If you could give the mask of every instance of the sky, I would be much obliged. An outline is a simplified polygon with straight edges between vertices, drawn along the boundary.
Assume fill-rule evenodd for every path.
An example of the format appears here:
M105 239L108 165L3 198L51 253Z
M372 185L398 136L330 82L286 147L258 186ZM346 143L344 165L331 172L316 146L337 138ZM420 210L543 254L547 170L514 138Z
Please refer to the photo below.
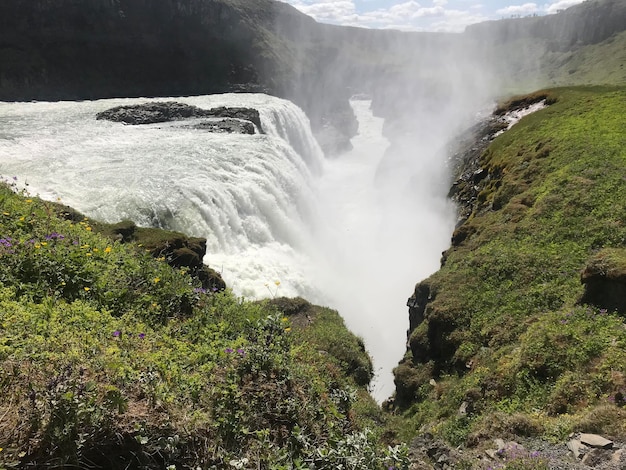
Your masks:
M547 0L543 3L525 2L516 2L512 0L283 0L320 22L333 24L371 28L379 28L418 31L462 32L467 25L480 22L516 16L541 15L551 14L579 3L584 0Z

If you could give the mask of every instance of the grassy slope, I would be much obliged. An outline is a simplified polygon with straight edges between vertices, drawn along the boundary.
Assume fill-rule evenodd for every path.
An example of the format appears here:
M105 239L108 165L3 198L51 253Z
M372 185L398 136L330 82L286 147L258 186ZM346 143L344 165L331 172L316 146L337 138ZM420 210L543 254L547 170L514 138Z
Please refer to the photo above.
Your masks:
M355 468L385 468L400 461L378 447L375 430L384 418L362 386L371 378L371 364L360 342L348 332L336 312L307 304L308 318L305 323L291 307L298 301L249 302L234 297L230 292L208 293L183 270L175 270L134 244L118 244L95 232L88 218L76 224L56 218L53 204L14 193L13 182L0 185L0 468L58 466L122 468L163 468L173 464L181 468L231 468L246 459L257 468L291 469L308 462L319 468L335 468L348 457L362 460ZM331 333L344 347L334 349L324 340Z
M581 269L604 247L623 259L626 242L626 133L626 115L623 111L626 95L626 87L559 88L549 92L557 101L552 106L527 117L496 140L482 156L482 165L492 177L484 184L474 211L464 228L471 235L459 245L449 250L444 267L424 282L430 289L432 298L426 310L426 320L410 335L410 351L396 371L396 381L413 402L406 410L408 436L425 424L454 443L477 443L481 438L501 434L529 434L561 439L574 429L626 435L620 397L626 386L626 326L620 314L577 304L583 292L580 280ZM457 411L464 401L469 414L461 417Z
M498 73L500 77L509 77L503 85L512 93L528 92L539 88L560 86L579 85L606 84L618 85L626 82L626 31L612 36L601 43L575 46L567 50L550 50L545 41L533 38L521 39L511 42L494 45L493 55L490 59L491 63L499 64Z

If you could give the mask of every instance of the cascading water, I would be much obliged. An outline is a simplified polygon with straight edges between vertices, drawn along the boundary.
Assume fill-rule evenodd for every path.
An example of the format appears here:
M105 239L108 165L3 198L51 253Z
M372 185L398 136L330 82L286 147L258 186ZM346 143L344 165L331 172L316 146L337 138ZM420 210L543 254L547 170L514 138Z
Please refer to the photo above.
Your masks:
M128 218L141 225L155 225L207 238L207 263L219 271L235 292L251 299L271 295L299 296L338 309L352 330L363 337L379 372L372 389L379 401L393 393L391 370L402 356L408 319L405 301L415 283L437 268L441 250L446 248L455 215L441 195L433 196L429 182L435 177L427 164L414 182L415 169L392 165L391 174L382 162L388 143L382 136L382 120L372 117L366 101L352 102L361 126L352 152L334 160L325 160L311 133L306 116L291 102L260 94L227 94L173 99L202 108L243 106L259 109L265 135L217 134L189 128L186 121L133 126L94 119L97 113L115 106L172 99L120 99L77 102L0 103L0 174L28 182L30 191L48 199L58 199L96 219L113 222ZM281 281L277 292L273 282Z

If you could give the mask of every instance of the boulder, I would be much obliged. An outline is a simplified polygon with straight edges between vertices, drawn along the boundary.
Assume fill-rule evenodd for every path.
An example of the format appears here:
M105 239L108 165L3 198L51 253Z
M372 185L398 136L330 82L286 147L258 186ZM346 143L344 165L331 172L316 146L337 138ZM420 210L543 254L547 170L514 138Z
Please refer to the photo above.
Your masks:
M581 433L579 437L580 442L583 444L593 448L610 449L613 447L613 442L597 434Z

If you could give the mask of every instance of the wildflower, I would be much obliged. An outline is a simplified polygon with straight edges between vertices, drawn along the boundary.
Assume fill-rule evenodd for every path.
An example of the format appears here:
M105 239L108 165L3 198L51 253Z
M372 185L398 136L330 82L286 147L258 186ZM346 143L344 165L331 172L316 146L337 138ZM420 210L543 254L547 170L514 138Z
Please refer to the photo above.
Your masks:
M88 257L91 257L92 255L92 253L86 253L87 258Z
M93 248L93 252L95 253L99 252L99 249L97 248Z
M31 199L27 199L25 202L30 204L31 203L34 201Z
M90 292L90 287L84 287L84 291L88 292L89 290Z
M88 226L86 228L87 231L92 231L92 227Z
M37 249L40 249L41 247L42 246L38 243L35 243L34 247Z
M43 246L47 246L47 242L41 242L42 247Z
M155 284L159 282L160 282L160 278L158 277L157 277L153 279L153 281Z
M245 352L242 348L238 348L240 349L237 349L237 353L241 356L245 356Z
M20 219L18 220L23 222L25 219L25 217L23 216L19 218Z
M107 246L104 250L105 253L110 253L112 250L113 249L109 246Z
M3 215L8 216L11 214L7 212L3 212Z
M119 337L121 335L121 331L120 330L116 330L113 332L113 336L115 337Z
M287 322L288 320L288 318L287 317L283 317L281 320L283 321L281 322Z
M18 177L17 176L13 176L12 179L15 181L17 181Z
M141 332L143 333L139 333L138 336L140 339L144 339L145 337L145 333Z
M277 287L280 286L281 282L280 284L280 281L276 280L274 283Z
M63 235L56 232L53 232L45 236L46 240L60 239L64 239L65 238Z
M207 290L203 288L199 287L201 288L196 288L194 289L194 293L206 294L207 292Z
M290 332L291 330L290 326L289 328L288 326L286 329L285 327L285 332Z
M229 354L233 352L233 349L231 348L227 348L226 347L225 351L228 355Z

